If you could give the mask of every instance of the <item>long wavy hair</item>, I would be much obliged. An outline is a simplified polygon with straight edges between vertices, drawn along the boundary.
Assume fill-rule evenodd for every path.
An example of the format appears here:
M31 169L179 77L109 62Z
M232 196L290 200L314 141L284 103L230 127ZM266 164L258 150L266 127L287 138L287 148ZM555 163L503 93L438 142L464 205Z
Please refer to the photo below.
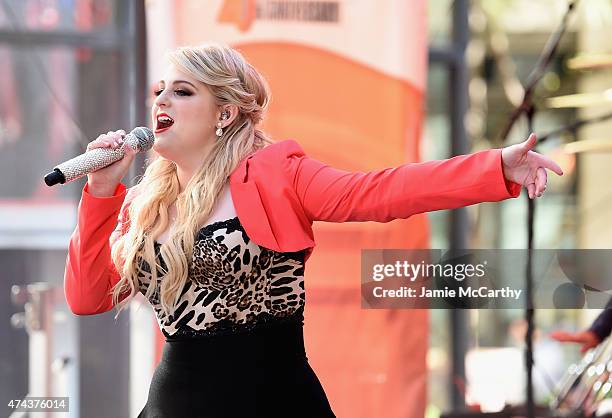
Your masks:
M197 232L210 215L230 174L245 157L273 142L258 127L270 100L269 88L264 78L245 59L239 52L229 47L215 44L180 47L167 54L168 61L184 72L205 84L215 99L217 106L236 104L239 115L224 129L223 133L180 194L176 163L155 154L140 182L135 186L138 190L128 207L129 229L114 242L110 255L121 280L112 289L113 304L117 307L116 318L138 291L140 286L139 273L150 274L151 278L145 296L148 300L153 294L160 301L163 317L169 318L175 310L182 291L188 280L189 266L192 261L194 243ZM163 269L155 257L154 239L169 226L168 208L175 200L177 212L176 222L167 241L160 246L160 255L168 269ZM158 267L163 277L158 290Z

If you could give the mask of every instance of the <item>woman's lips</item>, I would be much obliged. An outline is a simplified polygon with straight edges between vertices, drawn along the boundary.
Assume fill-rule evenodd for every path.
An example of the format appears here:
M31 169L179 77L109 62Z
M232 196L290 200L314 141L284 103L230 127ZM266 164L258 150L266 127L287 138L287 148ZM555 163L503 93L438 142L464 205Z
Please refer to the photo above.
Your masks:
M157 130L153 131L157 134L165 131L171 128L171 126L167 126L167 127L155 129Z
M156 117L155 124L156 122L156 128L155 133L160 133L166 130L172 126L174 124L174 120L167 114L162 112L163 113L159 113Z

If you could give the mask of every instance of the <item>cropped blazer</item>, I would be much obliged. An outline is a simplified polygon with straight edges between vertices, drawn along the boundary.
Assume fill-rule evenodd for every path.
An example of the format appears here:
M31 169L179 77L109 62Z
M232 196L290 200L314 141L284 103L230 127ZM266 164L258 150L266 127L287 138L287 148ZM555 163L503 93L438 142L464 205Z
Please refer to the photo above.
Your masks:
M283 140L267 146L244 158L230 175L230 192L237 215L249 238L262 247L281 252L306 251L306 261L316 245L312 227L314 221L339 222L360 222L364 221L387 222L396 219L405 219L415 214L513 198L520 195L521 185L504 179L500 149L492 149L442 160L403 164L398 166L369 172L353 172L337 169L307 156L301 146L295 140ZM111 261L110 250L115 240L129 229L128 208L133 197L137 195L138 185L128 189L123 183L119 183L111 197L95 197L89 193L88 183L84 185L77 211L77 224L70 238L64 278L64 289L69 306L75 314L96 314L112 309L111 289L119 280L119 275Z

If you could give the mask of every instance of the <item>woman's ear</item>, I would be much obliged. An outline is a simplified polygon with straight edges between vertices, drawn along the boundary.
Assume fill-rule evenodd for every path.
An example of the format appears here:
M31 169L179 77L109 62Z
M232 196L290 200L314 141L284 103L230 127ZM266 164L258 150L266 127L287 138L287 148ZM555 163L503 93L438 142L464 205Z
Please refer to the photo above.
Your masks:
M238 115L238 107L235 105L224 105L220 110L218 116L219 120L222 124L222 129L228 126L235 120Z

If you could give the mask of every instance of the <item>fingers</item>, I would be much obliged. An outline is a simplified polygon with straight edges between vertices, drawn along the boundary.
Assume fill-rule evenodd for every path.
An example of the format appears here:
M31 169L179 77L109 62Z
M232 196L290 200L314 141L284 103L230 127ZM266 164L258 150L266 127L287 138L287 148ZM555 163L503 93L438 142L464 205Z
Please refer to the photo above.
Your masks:
M535 145L537 141L537 138L535 133L531 133L527 140L524 141L522 145L525 151L528 151L532 149Z
M546 170L542 167L539 167L536 172L535 187L535 193L537 197L541 197L545 190L546 190L547 178L547 174Z
M126 154L134 154L137 152L135 148L134 148L127 142L123 142L120 147L120 148L124 150Z
M574 335L567 332L561 331L555 331L550 334L551 338L561 342L573 341L575 340Z
M124 138L126 134L124 130L119 130L117 131L110 131L105 134L99 135L94 141L90 142L87 146L87 151L97 148L116 148L120 147L123 143Z
M583 353L594 347L595 347L599 344L599 340L595 334L591 331L587 331L576 333L570 333L562 331L555 331L550 334L550 337L555 340L561 342L570 342L582 344L580 350Z
M561 331L555 331L551 333L550 334L549 336L553 339L559 341L564 341L564 339L567 335L568 333Z
M531 183L526 186L527 187L528 195L530 199L534 199L535 197L535 183Z
M541 197L545 191L547 186L547 177L548 175L546 169L549 169L559 175L563 175L562 169L552 160L542 155L532 151L529 151L530 159L531 160L529 164L535 170L534 183L526 185L528 191L528 195L531 200L537 197Z
M552 171L561 176L563 175L563 172L561 168L556 162L549 158L544 156L541 154L534 152L533 153L533 154L536 159L537 164L542 167L546 168Z
M587 342L582 345L580 351L581 353L585 353L592 348L597 346L599 344L597 344L593 342Z
M590 343L590 340L583 335L583 333L572 333L561 331L557 331L550 334L550 337L560 342L568 342L581 343L585 344Z
M581 332L577 335L577 342L582 343L581 350L583 353L594 347L596 347L599 343L599 339L595 333L589 330Z
M563 172L561 168L555 161L536 152L532 151L528 153L535 157L539 165L548 169L556 173L557 175L562 176ZM530 151L535 145L537 141L537 137L535 133L531 133L527 140L522 143L522 146L525 151Z

